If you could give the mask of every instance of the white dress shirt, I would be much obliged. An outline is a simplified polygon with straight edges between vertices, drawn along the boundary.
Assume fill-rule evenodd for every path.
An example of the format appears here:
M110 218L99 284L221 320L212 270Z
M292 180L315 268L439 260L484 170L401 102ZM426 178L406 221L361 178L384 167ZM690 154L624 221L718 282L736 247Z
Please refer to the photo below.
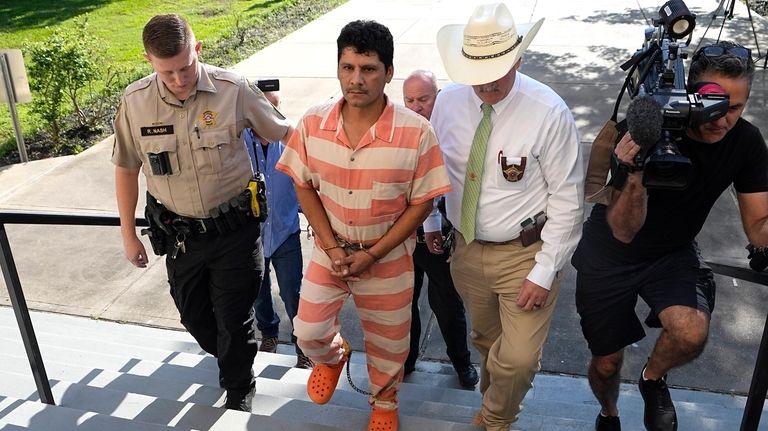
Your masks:
M548 87L518 71L512 90L503 100L493 105L492 121L493 127L488 144L476 219L476 239L501 242L519 237L522 221L542 211L549 217L541 235L543 246L535 258L536 262L527 279L549 290L557 273L571 256L580 238L583 215L583 195L584 171L577 128L568 107L558 95ZM457 229L461 228L460 216L467 162L476 128L482 118L481 101L470 86L452 84L439 93L431 118L444 158L452 187L446 198L447 216ZM523 178L516 182L510 182L502 176L500 158L506 156L508 161L518 158L527 157Z

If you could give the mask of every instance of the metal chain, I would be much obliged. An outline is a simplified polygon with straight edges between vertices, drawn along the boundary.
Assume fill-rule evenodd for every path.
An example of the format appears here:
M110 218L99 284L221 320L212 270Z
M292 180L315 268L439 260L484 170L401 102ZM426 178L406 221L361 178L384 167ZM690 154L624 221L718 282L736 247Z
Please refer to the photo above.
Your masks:
M306 229L307 237L306 235L307 240L310 240L315 236L314 233L313 229L308 225Z
M348 382L353 389L357 392L364 395L369 396L373 395L371 393L363 390L357 387L354 383L351 376L350 367L352 353L351 350L347 359L346 369L346 373Z

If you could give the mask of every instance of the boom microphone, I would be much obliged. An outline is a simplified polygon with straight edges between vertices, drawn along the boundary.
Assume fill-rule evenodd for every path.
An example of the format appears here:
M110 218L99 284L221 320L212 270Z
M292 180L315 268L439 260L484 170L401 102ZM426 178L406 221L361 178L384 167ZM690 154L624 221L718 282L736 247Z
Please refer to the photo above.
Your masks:
M647 153L661 138L662 130L662 126L664 121L662 107L652 96L644 96L635 98L630 102L627 110L626 119L629 132L632 138L641 148L638 155L640 160L644 160Z

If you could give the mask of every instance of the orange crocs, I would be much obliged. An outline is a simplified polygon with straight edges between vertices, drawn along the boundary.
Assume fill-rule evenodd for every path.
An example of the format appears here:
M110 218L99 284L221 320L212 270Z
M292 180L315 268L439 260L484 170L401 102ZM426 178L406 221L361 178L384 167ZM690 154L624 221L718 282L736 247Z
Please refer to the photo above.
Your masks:
M344 366L350 355L351 349L346 340L343 343L344 353L341 360L336 364L331 365L327 364L315 364L307 383L307 391L308 395L313 402L317 404L326 404L331 398L335 390Z
M380 409L374 407L368 425L368 431L398 431L398 409L396 408L392 410Z

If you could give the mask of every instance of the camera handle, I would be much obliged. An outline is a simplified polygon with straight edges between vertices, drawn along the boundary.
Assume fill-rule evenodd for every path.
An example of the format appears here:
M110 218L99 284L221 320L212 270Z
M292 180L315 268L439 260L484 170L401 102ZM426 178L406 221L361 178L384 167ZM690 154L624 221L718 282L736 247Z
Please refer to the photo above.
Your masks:
M652 47L638 55L633 56L619 67L624 71L628 71L625 79L616 100L611 118L612 121L617 122L618 117L618 113L624 93L628 90L632 77L640 63L646 58L651 55L655 55L656 52L661 50L657 43L652 46ZM647 66L638 82L642 83L645 79L651 68ZM633 98L637 94L632 94ZM652 61L647 64L652 64Z

